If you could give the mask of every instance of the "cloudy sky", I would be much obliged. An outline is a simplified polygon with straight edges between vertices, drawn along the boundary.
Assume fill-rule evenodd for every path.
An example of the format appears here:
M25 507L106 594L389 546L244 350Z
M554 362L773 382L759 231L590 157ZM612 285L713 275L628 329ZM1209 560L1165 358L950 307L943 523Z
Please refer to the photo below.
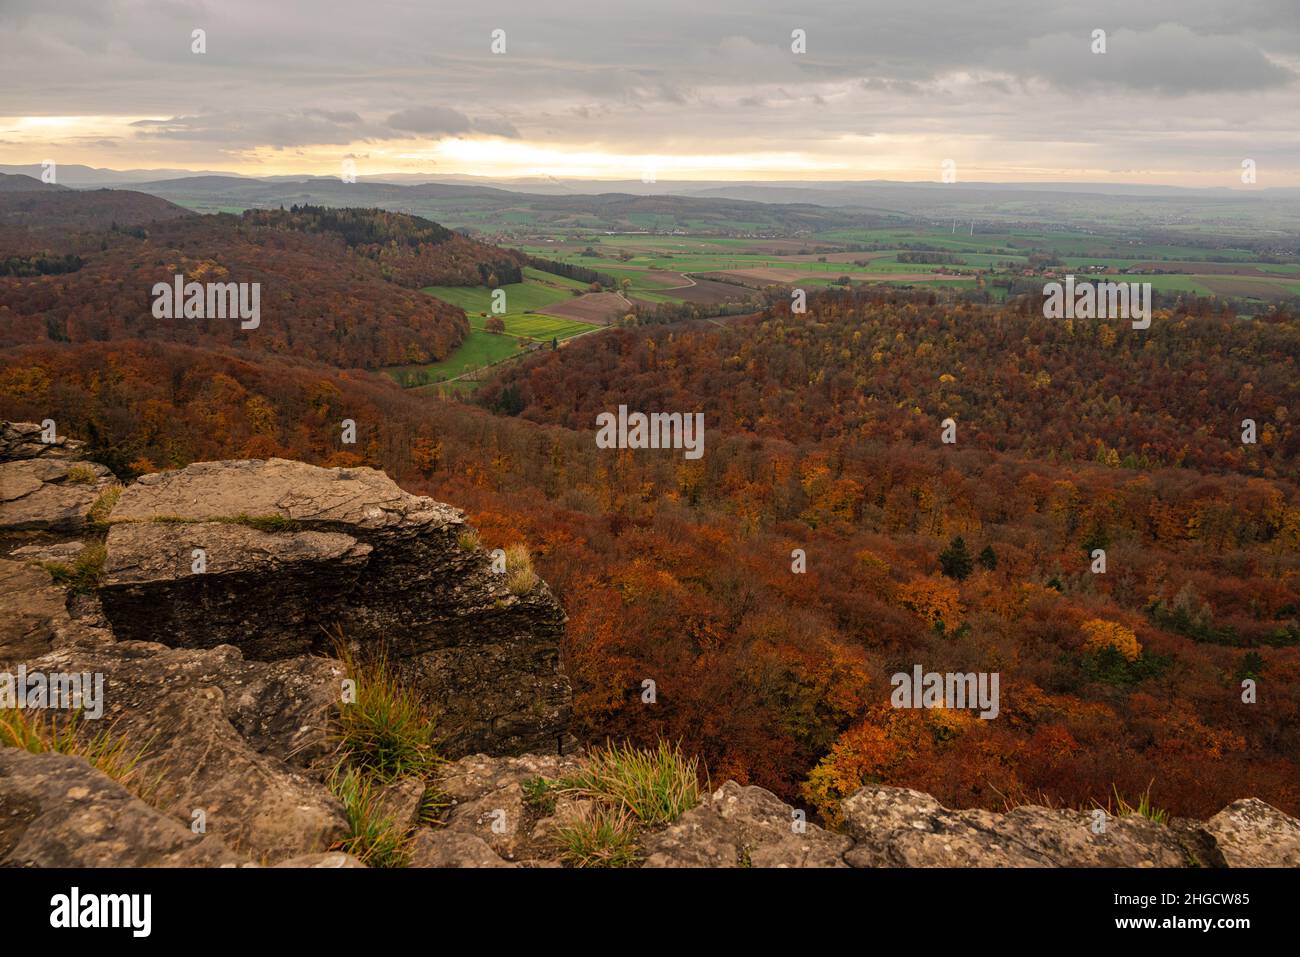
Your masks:
M1239 187L1243 159L1257 163L1259 186L1300 186L1300 0L905 0L665 1L416 0L0 0L0 163L78 163L104 167L213 169L250 173L336 173L351 156L360 175L394 172L629 179L860 179L937 180L948 158L962 181L1096 181ZM194 30L206 31L206 53L192 53ZM806 34L806 53L791 51L795 29ZM1105 30L1105 54L1092 53L1095 30ZM495 30L504 31L505 53L491 52Z

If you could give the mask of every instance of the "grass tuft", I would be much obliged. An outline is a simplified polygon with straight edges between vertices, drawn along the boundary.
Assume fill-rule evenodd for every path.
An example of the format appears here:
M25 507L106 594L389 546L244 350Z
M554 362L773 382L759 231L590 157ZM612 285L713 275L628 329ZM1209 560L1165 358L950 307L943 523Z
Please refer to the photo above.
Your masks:
M117 484L113 484L103 490L87 512L87 522L94 529L102 531L108 527L108 517L124 490L124 486Z
M272 533L298 531L301 527L301 523L293 519L276 514L260 515L250 515L241 513L233 517L218 519L217 521L248 526L262 531Z
M343 642L338 642L338 653L349 675L356 683L356 701L341 706L339 721L339 749L342 762L384 783L408 776L428 778L440 762L435 751L436 727L434 716L415 691L401 684L394 675L386 655L378 654L362 662Z
M563 861L575 867L628 867L636 865L640 861L633 815L627 810L596 804L586 807L574 821L557 829L555 836Z
M527 547L522 544L515 544L506 549L506 580L507 587L512 594L521 596L531 591L538 581Z
M612 745L593 751L582 769L556 783L559 789L592 798L628 812L644 825L670 824L699 803L700 795L698 758L684 758L678 746L661 741L655 749L638 749L628 745Z
M93 735L79 734L81 711L74 712L69 719L59 724L47 715L39 717L25 709L2 709L0 713L0 746L16 747L34 754L55 753L79 757L104 774L146 800L150 789L142 779L139 765L149 745L133 752L124 736L115 736L110 727Z
M106 558L106 548L102 541L86 545L71 564L57 561L45 561L40 564L51 576L55 583L66 587L72 592L78 594L88 594L94 591L103 575L103 569Z
M1139 797L1136 805L1130 803L1121 796L1113 784L1112 788L1115 802L1115 816L1139 815L1157 824L1163 825L1168 823L1169 817L1168 810L1155 807L1150 800L1151 781L1146 789Z
M457 545L462 551L475 552L479 549L481 544L480 537L477 531L471 528L466 528L459 533L457 537Z
M97 481L98 476L93 468L85 464L80 463L72 466L67 470L63 481L68 484L92 484Z
M374 778L354 768L346 768L340 765L335 770L329 781L329 787L343 804L351 832L350 836L339 844L340 849L355 856L370 867L385 868L399 868L408 866L411 854L411 832L381 812L379 801L380 785Z

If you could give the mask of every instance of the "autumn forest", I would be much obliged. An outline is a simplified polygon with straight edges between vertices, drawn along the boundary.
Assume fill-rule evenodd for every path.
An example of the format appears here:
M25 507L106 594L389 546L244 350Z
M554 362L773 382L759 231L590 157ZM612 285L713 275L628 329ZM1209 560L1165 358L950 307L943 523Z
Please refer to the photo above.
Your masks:
M758 784L834 823L840 799L873 780L927 791L949 807L1108 807L1144 796L1174 814L1203 817L1248 794L1300 814L1300 320L1283 308L1245 322L1219 301L1189 296L1156 311L1149 330L1111 319L1048 320L1033 295L992 304L934 289L860 288L815 291L800 314L783 291L750 314L664 322L650 313L508 363L459 400L404 391L379 368L443 358L467 336L465 313L418 290L423 286L513 283L524 258L408 215L313 208L159 219L152 205L133 216L127 206L41 230L27 217L6 219L0 257L29 264L0 278L0 418L56 422L123 478L206 459L289 457L326 465L381 467L406 488L464 508L490 548L524 542L569 615L564 649L580 739L678 740L716 779ZM172 275L261 281L263 326L150 318L149 287ZM677 450L604 450L595 445L596 415L619 407L704 412L705 455L690 461ZM1002 710L995 721L961 710L891 708L890 675L919 665L934 672L999 672ZM356 421L357 444L339 444L340 420ZM1257 683L1258 701L1242 703L1243 679ZM647 678L658 690L653 707L640 697Z

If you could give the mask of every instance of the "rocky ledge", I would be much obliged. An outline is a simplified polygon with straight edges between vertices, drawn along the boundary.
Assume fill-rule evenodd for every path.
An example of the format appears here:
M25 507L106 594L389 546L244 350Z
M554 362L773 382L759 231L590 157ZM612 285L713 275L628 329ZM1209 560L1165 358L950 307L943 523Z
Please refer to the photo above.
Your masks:
M267 662L329 651L335 639L360 647L382 643L394 666L442 711L443 752L453 756L473 751L561 750L565 745L572 693L559 661L565 614L541 580L516 594L497 571L456 508L404 492L383 473L369 468L325 469L283 459L199 463L180 470L146 475L125 489L107 516L106 558L98 595L114 637L188 648L238 647L246 658Z

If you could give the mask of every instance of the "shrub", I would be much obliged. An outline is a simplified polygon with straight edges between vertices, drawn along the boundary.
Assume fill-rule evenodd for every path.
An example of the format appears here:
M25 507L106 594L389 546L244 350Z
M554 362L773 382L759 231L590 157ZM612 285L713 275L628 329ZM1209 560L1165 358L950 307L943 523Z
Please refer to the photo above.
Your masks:
M534 777L521 782L526 802L531 806L538 809L547 814L553 813L555 808L555 799L553 791L553 783L542 777Z

